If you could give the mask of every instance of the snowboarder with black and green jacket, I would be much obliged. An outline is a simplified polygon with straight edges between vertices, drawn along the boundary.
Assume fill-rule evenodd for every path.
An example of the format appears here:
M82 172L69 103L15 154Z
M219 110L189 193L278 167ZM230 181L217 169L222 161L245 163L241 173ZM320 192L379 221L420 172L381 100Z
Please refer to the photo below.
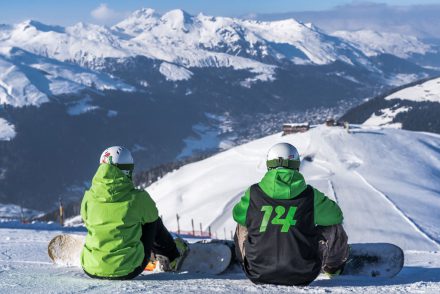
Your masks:
M132 180L132 173L134 166L133 159L128 149L118 146L107 148L102 154L99 167L93 179L91 188L85 194L81 204L81 215L88 232L81 256L81 265L87 275L94 278L107 279L131 279L143 272L150 259L152 252L164 271L177 270L181 264L188 248L185 242L180 239L174 240L158 216L158 211L155 203L146 191L135 189Z
M299 171L300 163L300 157L295 147L287 143L280 143L275 145L269 150L267 158L267 172L259 183L251 186L233 209L233 218L238 223L235 235L236 253L248 278L255 283L264 283L282 285L306 285L313 281L322 271L330 275L337 275L342 271L349 254L348 239L342 226L343 216L342 212L338 205L318 190L307 184Z

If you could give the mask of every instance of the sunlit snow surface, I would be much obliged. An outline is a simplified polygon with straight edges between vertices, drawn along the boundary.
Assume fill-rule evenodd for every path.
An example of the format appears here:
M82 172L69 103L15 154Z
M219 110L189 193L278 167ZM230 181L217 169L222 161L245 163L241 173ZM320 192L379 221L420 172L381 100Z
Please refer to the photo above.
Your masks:
M383 293L406 292L440 293L440 254L439 250L440 192L439 174L440 160L440 135L391 129L369 128L354 128L349 135L341 128L320 126L305 133L285 136L272 135L229 150L202 161L188 165L166 176L147 189L156 201L166 226L174 230L176 212L181 216L181 229L186 230L191 228L191 218L207 227L211 225L214 233L222 237L225 228L228 232L234 228L230 210L247 186L259 180L265 171L264 162L265 153L272 144L284 141L296 144L303 159L302 170L308 183L315 186L339 203L345 215L344 225L352 242L392 242L405 249L405 265L401 273L394 278L385 280L354 277L339 277L332 280L322 275L308 287L258 286L251 283L237 268L219 276L196 275L185 273L175 274L167 273L143 275L132 281L103 281L90 279L78 268L64 268L51 265L47 254L47 242L61 231L56 225L20 225L12 223L0 223L0 293L58 293L81 292L102 293L153 292L161 293L181 292L208 293L212 292L247 293L278 293L282 292L301 293Z
M391 279L373 279L354 277L341 277L331 280L322 275L308 287L292 287L265 285L255 285L246 278L238 267L218 276L200 275L184 273L176 274L168 273L150 274L146 273L131 281L113 281L95 280L86 276L79 267L61 267L52 265L47 255L47 245L50 239L63 232L54 230L46 230L42 226L35 230L31 224L27 229L15 227L8 228L0 223L0 293L152 293L210 293L214 292L229 293L327 293L331 292L340 293L380 293L409 292L438 293L440 289L440 253L423 251L405 251L405 266L399 275Z

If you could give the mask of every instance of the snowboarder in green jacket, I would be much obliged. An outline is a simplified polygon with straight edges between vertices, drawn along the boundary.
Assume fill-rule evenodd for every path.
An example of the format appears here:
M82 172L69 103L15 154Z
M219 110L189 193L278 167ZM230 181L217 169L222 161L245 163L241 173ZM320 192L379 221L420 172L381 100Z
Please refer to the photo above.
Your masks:
M297 149L289 143L280 143L275 145L269 150L266 163L268 170L261 181L247 189L240 201L233 207L233 218L238 223L235 235L236 253L248 278L255 283L263 283L283 285L306 285L313 281L322 271L330 275L337 275L342 271L349 254L348 239L342 226L343 216L342 212L338 205L312 186L306 184L303 175L299 172L300 158Z
M150 259L152 252L165 271L178 269L187 249L186 244L180 239L174 240L158 216L158 211L154 202L146 191L135 189L132 180L132 174L134 167L133 159L128 149L118 146L107 148L102 154L99 167L93 179L91 188L85 194L81 204L81 215L88 232L81 256L81 265L87 275L94 278L111 279L131 279L143 272ZM176 242L179 246L180 252L176 246Z

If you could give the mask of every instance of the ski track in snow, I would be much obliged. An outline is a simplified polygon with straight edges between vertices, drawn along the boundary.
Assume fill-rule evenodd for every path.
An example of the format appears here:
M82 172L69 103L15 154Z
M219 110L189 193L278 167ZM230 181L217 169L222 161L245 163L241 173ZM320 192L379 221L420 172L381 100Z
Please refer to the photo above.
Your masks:
M400 216L424 238L431 243L435 247L432 249L440 249L439 243L434 239L430 237L428 233L427 233L410 218L406 214L387 196L376 188L370 183L357 171L353 170L349 167L347 171L357 176L361 181L368 188L384 199ZM339 198L350 197L349 195L339 195L335 190L333 182L329 177L332 177L334 174L331 168L327 168L324 161L314 160L311 164L319 167L327 172L327 175L318 175L313 179L320 178L327 178L328 184L328 196L340 204Z
M383 197L402 217L404 220L416 230L425 238L431 242L440 250L440 246L439 242L432 238L428 233L423 230L423 228L418 225L397 206L387 195L380 191L369 182L358 172L356 170L354 173L368 186L379 195Z

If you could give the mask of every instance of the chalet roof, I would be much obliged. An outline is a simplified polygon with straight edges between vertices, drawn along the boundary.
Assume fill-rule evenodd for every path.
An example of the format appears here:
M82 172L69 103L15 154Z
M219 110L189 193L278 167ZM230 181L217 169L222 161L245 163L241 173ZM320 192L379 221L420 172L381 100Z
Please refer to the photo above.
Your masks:
M304 122L302 123L285 123L284 122L283 127L308 127L310 125L309 122Z

